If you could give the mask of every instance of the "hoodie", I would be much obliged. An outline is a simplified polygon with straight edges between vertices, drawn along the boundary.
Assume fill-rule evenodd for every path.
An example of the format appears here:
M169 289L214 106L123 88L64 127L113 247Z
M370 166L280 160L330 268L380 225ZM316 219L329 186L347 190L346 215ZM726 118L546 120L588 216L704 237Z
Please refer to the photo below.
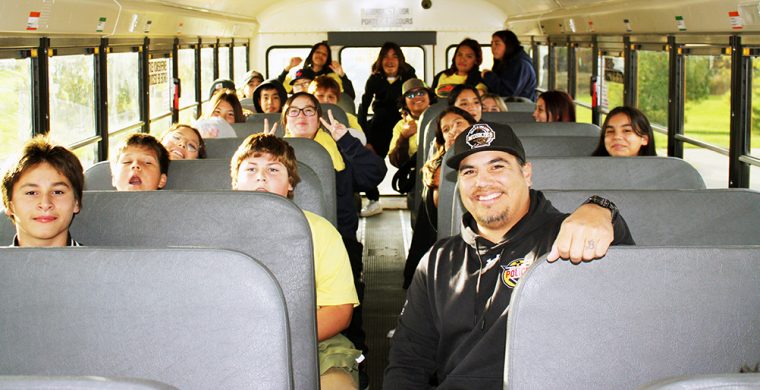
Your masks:
M281 112L287 98L287 93L284 88L282 84L278 81L274 79L270 79L265 81L256 87L253 93L252 100L257 113L261 113L263 112L261 107L260 100L261 91L264 89L270 89L274 87L278 92L280 98L281 108L279 112Z
M520 278L539 257L549 252L563 221L569 215L557 211L540 191L530 190L530 210L506 235L500 243L493 243L479 236L476 223L469 212L463 216L461 234L438 241L420 262L410 287L394 336L384 380L384 388L430 388L430 378L434 377L439 389L470 388L489 389L502 387L508 311L512 291ZM613 221L615 239L612 244L635 244L624 220L618 214Z

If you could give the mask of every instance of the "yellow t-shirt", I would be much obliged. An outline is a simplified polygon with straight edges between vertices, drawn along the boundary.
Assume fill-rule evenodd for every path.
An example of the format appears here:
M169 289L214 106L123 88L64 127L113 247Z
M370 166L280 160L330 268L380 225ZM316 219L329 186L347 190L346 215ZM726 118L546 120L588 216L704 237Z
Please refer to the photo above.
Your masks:
M346 112L346 113L348 119L348 123L347 127L361 131L363 134L363 130L360 125L356 116L348 112Z
M437 96L442 97L448 97L452 89L457 85L464 84L467 78L466 74L463 76L456 73L449 76L442 72L440 77L439 77L435 92ZM478 83L476 88L482 92L487 92L487 86L482 83Z
M396 144L401 136L401 132L403 131L404 120L402 119L397 122L393 129L393 133L388 154L389 156L395 148ZM417 125L418 131L408 139L409 145L409 158L416 153L418 145L419 124L419 120L415 120Z
M354 307L360 305L355 287L349 258L341 237L337 230L324 218L311 212L303 210L310 227L314 249L316 297L317 306L334 306L352 303Z
M327 131L320 128L317 132L313 140L323 146L330 156L333 163L334 169L338 172L342 172L345 168L345 163L338 149L337 145L335 141L332 137ZM293 137L286 130L285 137Z

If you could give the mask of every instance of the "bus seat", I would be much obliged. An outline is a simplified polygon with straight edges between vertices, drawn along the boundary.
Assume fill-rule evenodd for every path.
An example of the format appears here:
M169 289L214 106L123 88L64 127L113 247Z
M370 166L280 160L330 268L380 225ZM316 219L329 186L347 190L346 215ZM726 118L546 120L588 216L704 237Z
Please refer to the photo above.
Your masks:
M437 118L440 113L449 106L446 99L440 99L423 112L419 120L418 135L418 147L416 165L417 175L414 189L411 193L411 200L407 202L411 205L411 223L413 227L415 223L417 210L422 202L422 168L434 152L435 131L438 125Z
M240 101L242 108L246 109L252 112L252 113L256 113L255 105L254 104L252 98L244 98L240 100Z
M276 133L280 137L284 135L284 130L280 121L281 117L281 113L256 113L247 117L246 122L231 124L236 133L238 138L245 138L251 134L263 132L264 128L264 120L266 119L270 128L276 123L278 123Z
M194 248L155 249L78 247L74 248L0 248L0 321L0 342L3 352L0 356L0 371L5 375L97 375L146 378L163 382L182 389L238 388L293 389L290 359L288 320L283 293L272 273L262 264L245 254L229 250ZM120 222L112 221L105 230L116 229ZM166 245L156 240L149 245ZM146 216L131 209L128 213ZM164 226L170 230L190 230ZM83 233L81 238L93 244ZM202 241L184 243L202 245Z
M0 375L0 390L87 390L91 389L96 390L104 389L113 390L178 390L176 387L155 381L142 379L87 376L20 376Z
M207 191L212 190L231 190L230 165L229 159L204 159L202 160L176 160L171 162L167 183L163 190L180 190ZM319 176L305 163L298 161L298 168L301 181L295 190L293 201L300 207L306 210L311 211L328 219L333 225L337 224L336 201L329 202L330 197L323 193L324 189L329 189L331 195L335 193L334 174L332 170L333 184L329 187L321 182L325 177L328 182L330 176ZM110 169L107 161L95 164L85 171L85 190L115 190L111 184ZM221 139L217 141L226 142L233 139Z
M579 136L566 136L558 135L556 136L519 136L525 150L527 156L532 156L541 157L545 156L558 157L584 157L591 156L596 148L599 141L599 135Z
M348 118L344 109L338 105L331 104L327 103L323 103L319 105L321 105L322 115L323 119L329 122L328 110L332 112L334 118L342 124L348 128L349 126Z
M725 374L698 375L690 376L681 376L658 381L643 387L639 390L715 390L738 389L760 389L760 374L756 373L730 373Z
M429 123L436 119L441 112L448 107L448 101L441 99L431 105L420 116L418 129L425 129L421 139L418 135L420 145L427 145L430 141L434 139L435 129L436 125L429 128Z
M528 159L532 166L532 188L540 190L587 190L595 193L605 189L624 190L662 190L685 189L704 189L705 185L699 173L687 161L669 157L642 157L631 158L607 157L540 157ZM457 173L447 167L443 171L439 194L438 225L438 237L442 238L459 232L459 224L463 211L456 187ZM580 203L569 209L559 209L571 213Z
M204 140L205 144L207 159L223 159L229 161L243 141L243 138L212 138Z
M702 190L645 190L545 191L546 198L559 210L571 212L590 196L596 194L611 200L616 204L629 227L637 245L743 245L760 244L760 229L756 229L760 216L760 192L742 189L704 189Z
M601 132L599 126L589 123L563 122L550 122L546 123L530 122L515 122L510 125L516 135L522 139L522 137L531 136L588 136L599 137Z
M301 210L292 202L278 195L258 192L236 191L193 192L189 191L105 192L85 192L82 211L74 218L71 228L72 237L84 245L115 246L205 246L238 250L258 260L272 272L283 290L287 304L290 327L293 365L296 388L316 388L318 378L313 251L310 228Z
M760 230L756 229L757 222L760 218L760 192L742 189L703 189L701 190L584 190L568 191L548 190L543 193L554 207L563 212L572 212L590 196L595 194L611 200L616 204L630 229L637 245L651 246L662 245L747 245L760 243ZM457 203L451 221L449 234L457 234L463 210Z
M346 113L350 113L356 115L356 110L355 101L348 95L344 93L341 93L337 105L340 106Z
M483 112L482 115L481 121L486 122L508 124L520 122L535 122L535 120L532 116L532 112L521 112Z
M671 157L643 156L632 158L606 157L546 157L540 156L536 158L527 157L533 167L533 188L540 189L690 189L705 189L705 184L699 172L685 160Z
M755 366L760 360L760 300L756 299L760 272L760 246L735 247L612 247L603 259L576 266L567 261L551 264L541 259L521 278L512 295L508 318L505 366L505 388L622 389L632 389L665 377L739 371L744 366Z
M314 171L321 185L322 193L326 210L325 215L320 213L337 227L337 203L335 171L330 155L322 146L313 140L304 138L289 137L285 139L294 149L298 161L302 162ZM301 165L299 163L299 175Z
M535 103L531 102L513 102L505 102L508 112L528 112L532 113L535 109Z

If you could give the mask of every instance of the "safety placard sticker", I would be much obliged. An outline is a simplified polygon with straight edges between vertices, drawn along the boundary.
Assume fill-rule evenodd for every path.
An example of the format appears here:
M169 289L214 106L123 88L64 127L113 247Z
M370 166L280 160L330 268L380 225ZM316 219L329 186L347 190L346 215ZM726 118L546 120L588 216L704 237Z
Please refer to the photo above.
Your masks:
M683 16L675 16L675 20L677 27L679 31L685 31L687 30L685 22Z
M732 30L739 30L743 29L744 25L744 23L743 19L739 13L738 11L731 11L728 13L731 26Z
M33 11L29 13L29 14L27 22L26 30L33 31L38 30L40 20L41 12L37 11Z
M107 18L105 17L100 17L96 28L96 32L103 32L105 28Z

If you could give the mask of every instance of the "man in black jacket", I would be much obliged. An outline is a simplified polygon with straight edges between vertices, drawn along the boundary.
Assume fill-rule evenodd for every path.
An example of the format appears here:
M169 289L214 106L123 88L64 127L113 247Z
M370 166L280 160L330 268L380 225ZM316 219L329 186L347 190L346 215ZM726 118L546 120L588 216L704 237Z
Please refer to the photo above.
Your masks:
M603 198L593 197L569 216L556 210L539 191L531 190L531 165L526 160L522 145L509 126L476 123L462 133L455 142L453 156L445 163L458 171L459 193L467 213L463 216L461 234L439 241L420 262L413 279L393 340L383 386L390 389L428 388L432 382L440 389L466 388L479 389L501 388L503 381L504 353L508 308L512 291L520 278L535 260L548 253L548 259L569 258L575 263L604 256L610 244L634 244L628 229L612 203Z

